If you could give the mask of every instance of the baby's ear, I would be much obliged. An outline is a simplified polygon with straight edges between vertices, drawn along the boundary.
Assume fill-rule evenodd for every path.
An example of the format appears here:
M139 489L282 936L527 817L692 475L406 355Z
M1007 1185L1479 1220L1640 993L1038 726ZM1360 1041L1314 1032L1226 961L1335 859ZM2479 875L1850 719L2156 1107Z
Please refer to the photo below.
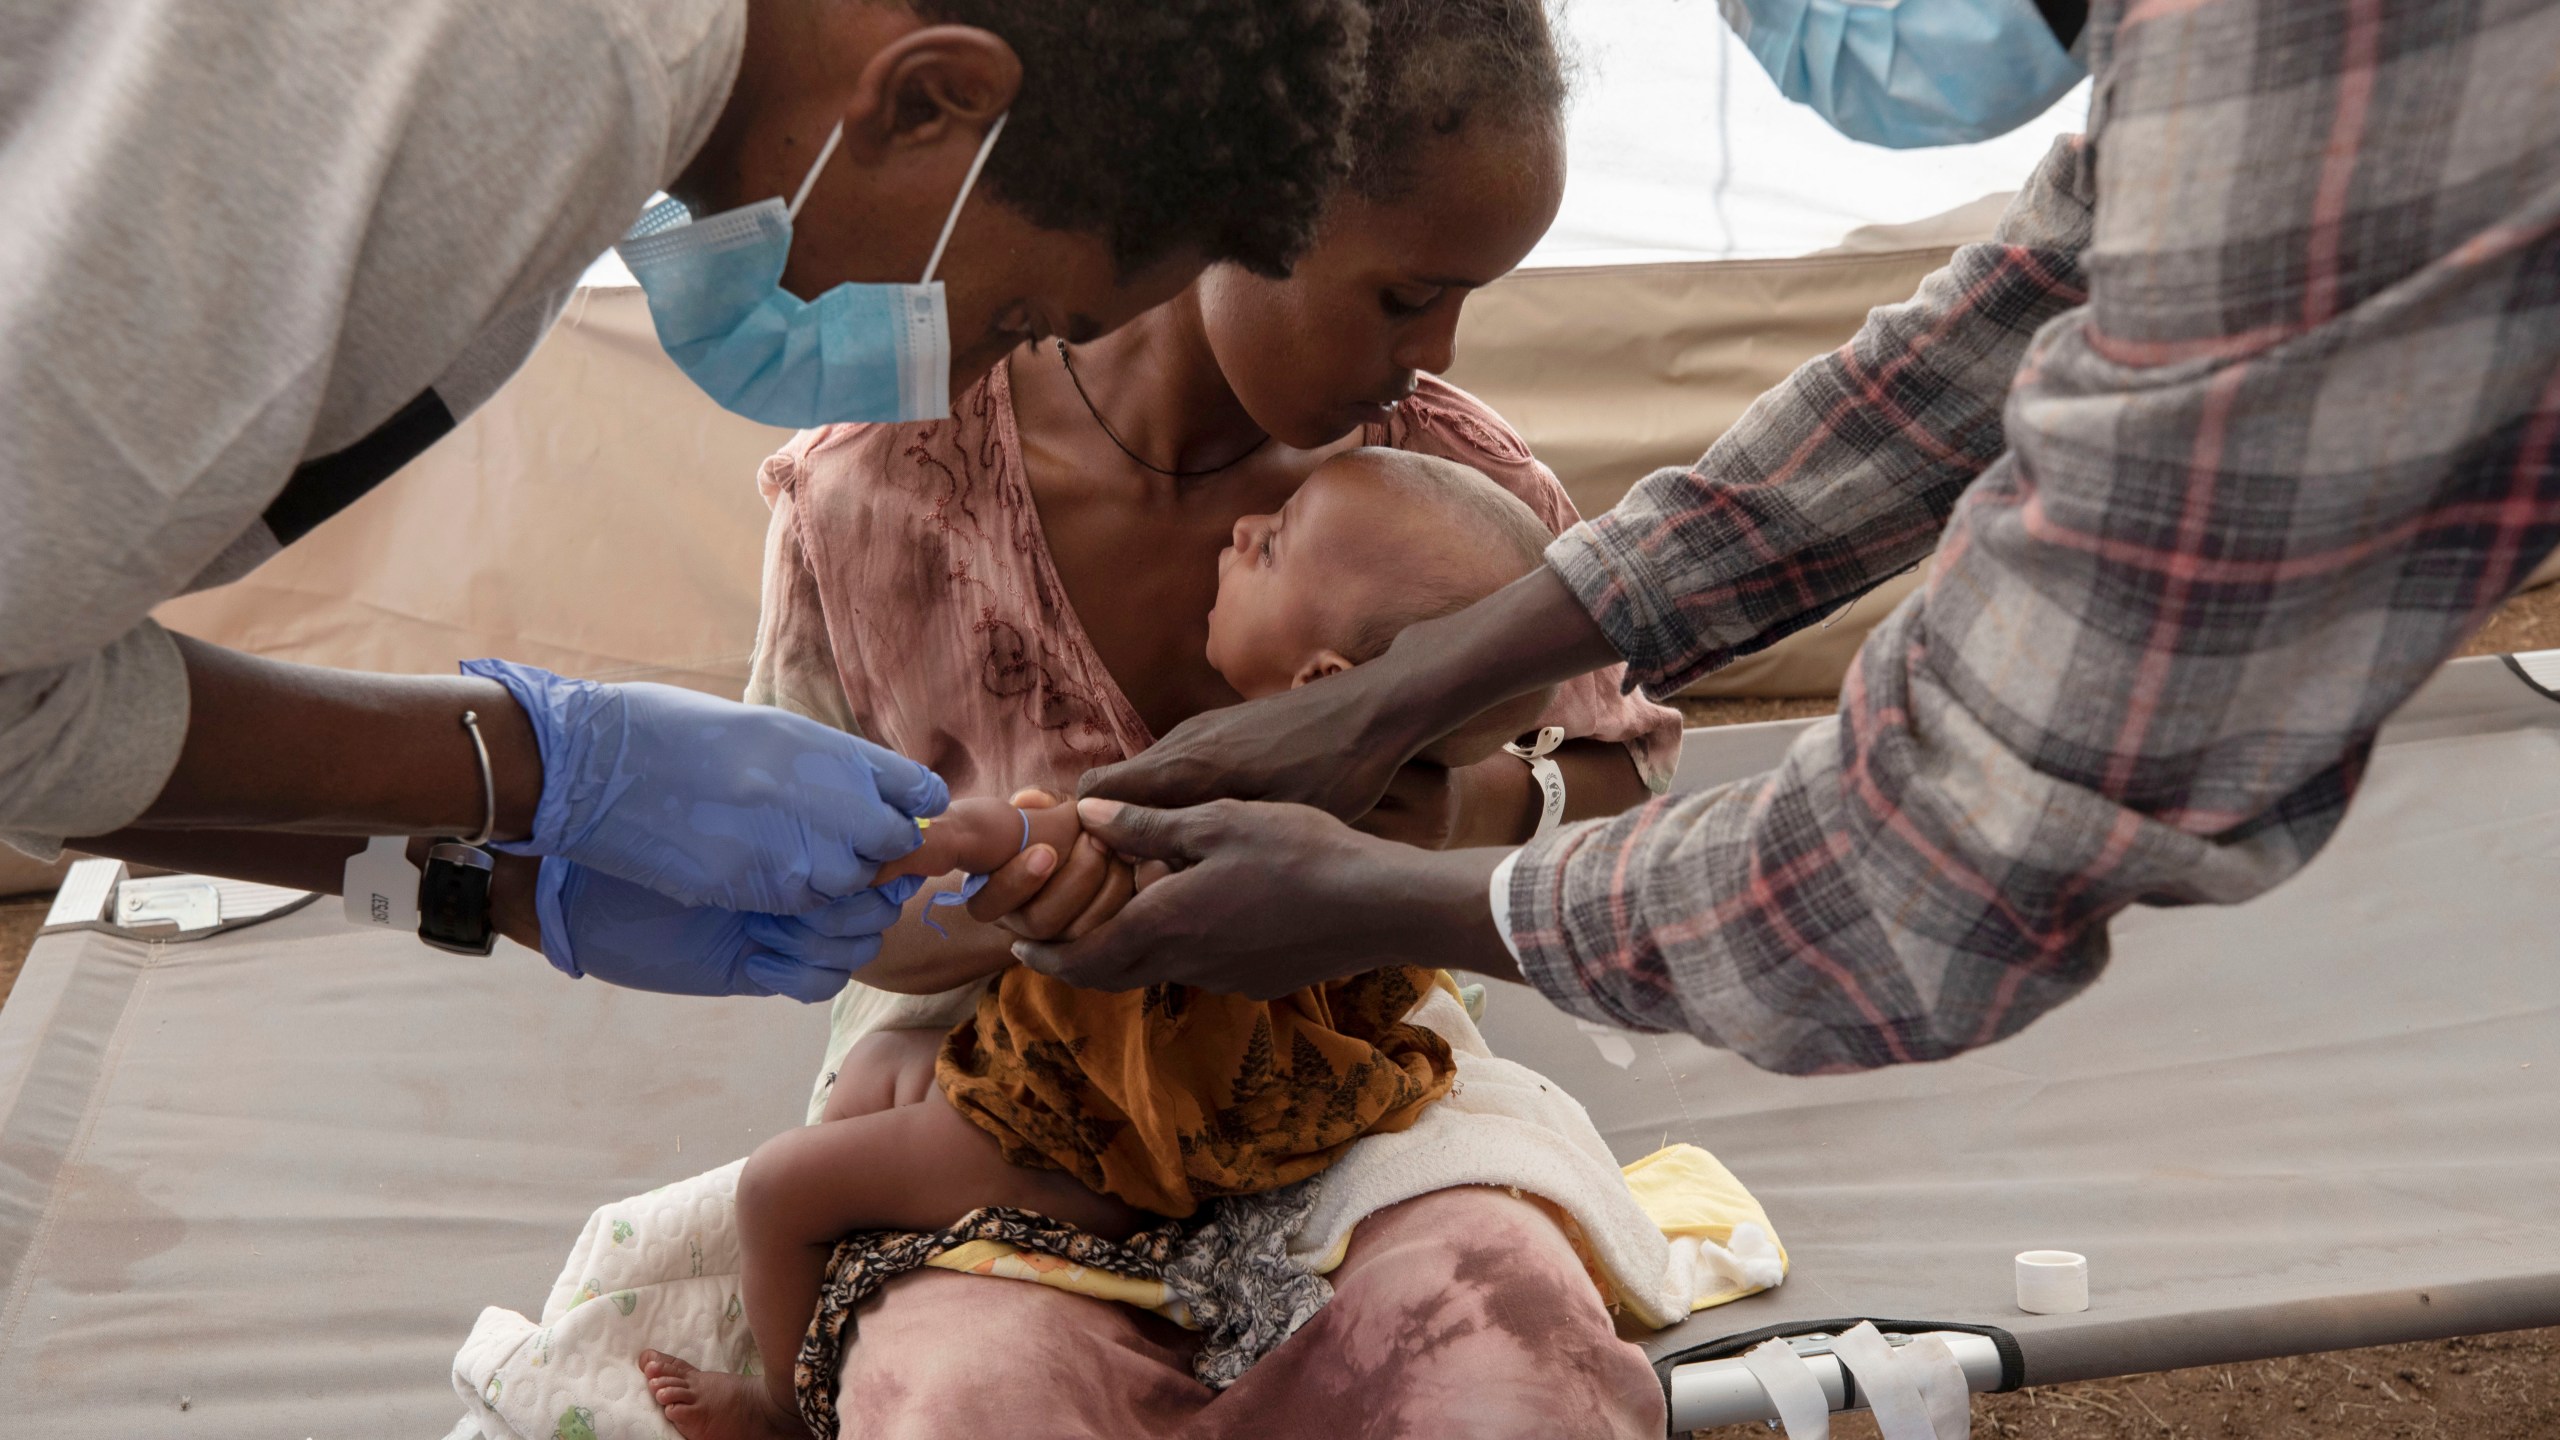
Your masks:
M1353 662L1336 650L1326 649L1318 652L1304 664L1292 678L1291 689L1296 688L1341 672L1353 667Z

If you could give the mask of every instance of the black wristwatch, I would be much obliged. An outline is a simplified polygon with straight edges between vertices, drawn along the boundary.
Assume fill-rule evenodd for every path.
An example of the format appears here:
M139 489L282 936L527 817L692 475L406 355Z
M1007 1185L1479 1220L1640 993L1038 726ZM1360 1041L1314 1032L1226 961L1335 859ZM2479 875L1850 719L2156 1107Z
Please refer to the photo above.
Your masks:
M456 840L438 841L429 849L418 890L419 937L425 944L456 954L486 956L493 952L496 935L491 919L490 896L493 862L488 850Z

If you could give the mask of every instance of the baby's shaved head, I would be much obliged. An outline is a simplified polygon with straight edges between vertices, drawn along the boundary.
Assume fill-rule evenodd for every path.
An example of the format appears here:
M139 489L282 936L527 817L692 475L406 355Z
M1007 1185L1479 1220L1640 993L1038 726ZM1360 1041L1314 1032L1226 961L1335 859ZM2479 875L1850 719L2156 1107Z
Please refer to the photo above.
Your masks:
M1221 555L1219 599L1209 618L1208 659L1240 694L1250 698L1291 688L1376 658L1408 626L1460 611L1540 567L1552 534L1528 505L1479 472L1449 460L1390 449L1364 448L1337 454L1320 465L1279 513L1239 519L1233 544ZM1536 693L1496 708L1424 754L1447 764L1468 763L1532 724L1547 698Z
M1371 522L1358 533L1361 566L1334 609L1341 630L1333 645L1355 664L1376 658L1407 626L1457 612L1537 568L1553 535L1525 503L1472 467L1439 457L1371 446L1328 459L1323 469L1343 471L1336 478L1376 488L1383 503L1370 508Z

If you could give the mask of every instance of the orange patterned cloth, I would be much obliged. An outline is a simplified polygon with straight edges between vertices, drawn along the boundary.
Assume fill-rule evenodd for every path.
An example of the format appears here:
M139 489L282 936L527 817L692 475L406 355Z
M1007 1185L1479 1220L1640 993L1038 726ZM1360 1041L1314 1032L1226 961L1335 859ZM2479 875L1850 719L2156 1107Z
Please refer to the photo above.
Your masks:
M996 1137L1012 1164L1064 1170L1093 1189L1162 1215L1186 1217L1206 1198L1269 1191L1318 1173L1363 1134L1402 1130L1450 1087L1455 1062L1443 1038L1404 1020L1432 981L1427 970L1399 966L1341 980L1264 1003L1167 984L1120 995L1081 990L1027 969L1008 970L945 1041L936 1074L953 1105Z

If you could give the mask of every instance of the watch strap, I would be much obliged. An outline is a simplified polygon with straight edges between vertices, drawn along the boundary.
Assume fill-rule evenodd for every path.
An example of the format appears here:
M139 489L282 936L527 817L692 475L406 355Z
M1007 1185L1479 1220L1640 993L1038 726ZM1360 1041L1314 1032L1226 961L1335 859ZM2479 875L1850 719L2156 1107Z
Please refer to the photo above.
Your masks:
M494 867L490 852L477 846L446 839L431 846L418 885L418 936L424 944L452 953L485 956L493 951L496 935L491 918L489 892Z

